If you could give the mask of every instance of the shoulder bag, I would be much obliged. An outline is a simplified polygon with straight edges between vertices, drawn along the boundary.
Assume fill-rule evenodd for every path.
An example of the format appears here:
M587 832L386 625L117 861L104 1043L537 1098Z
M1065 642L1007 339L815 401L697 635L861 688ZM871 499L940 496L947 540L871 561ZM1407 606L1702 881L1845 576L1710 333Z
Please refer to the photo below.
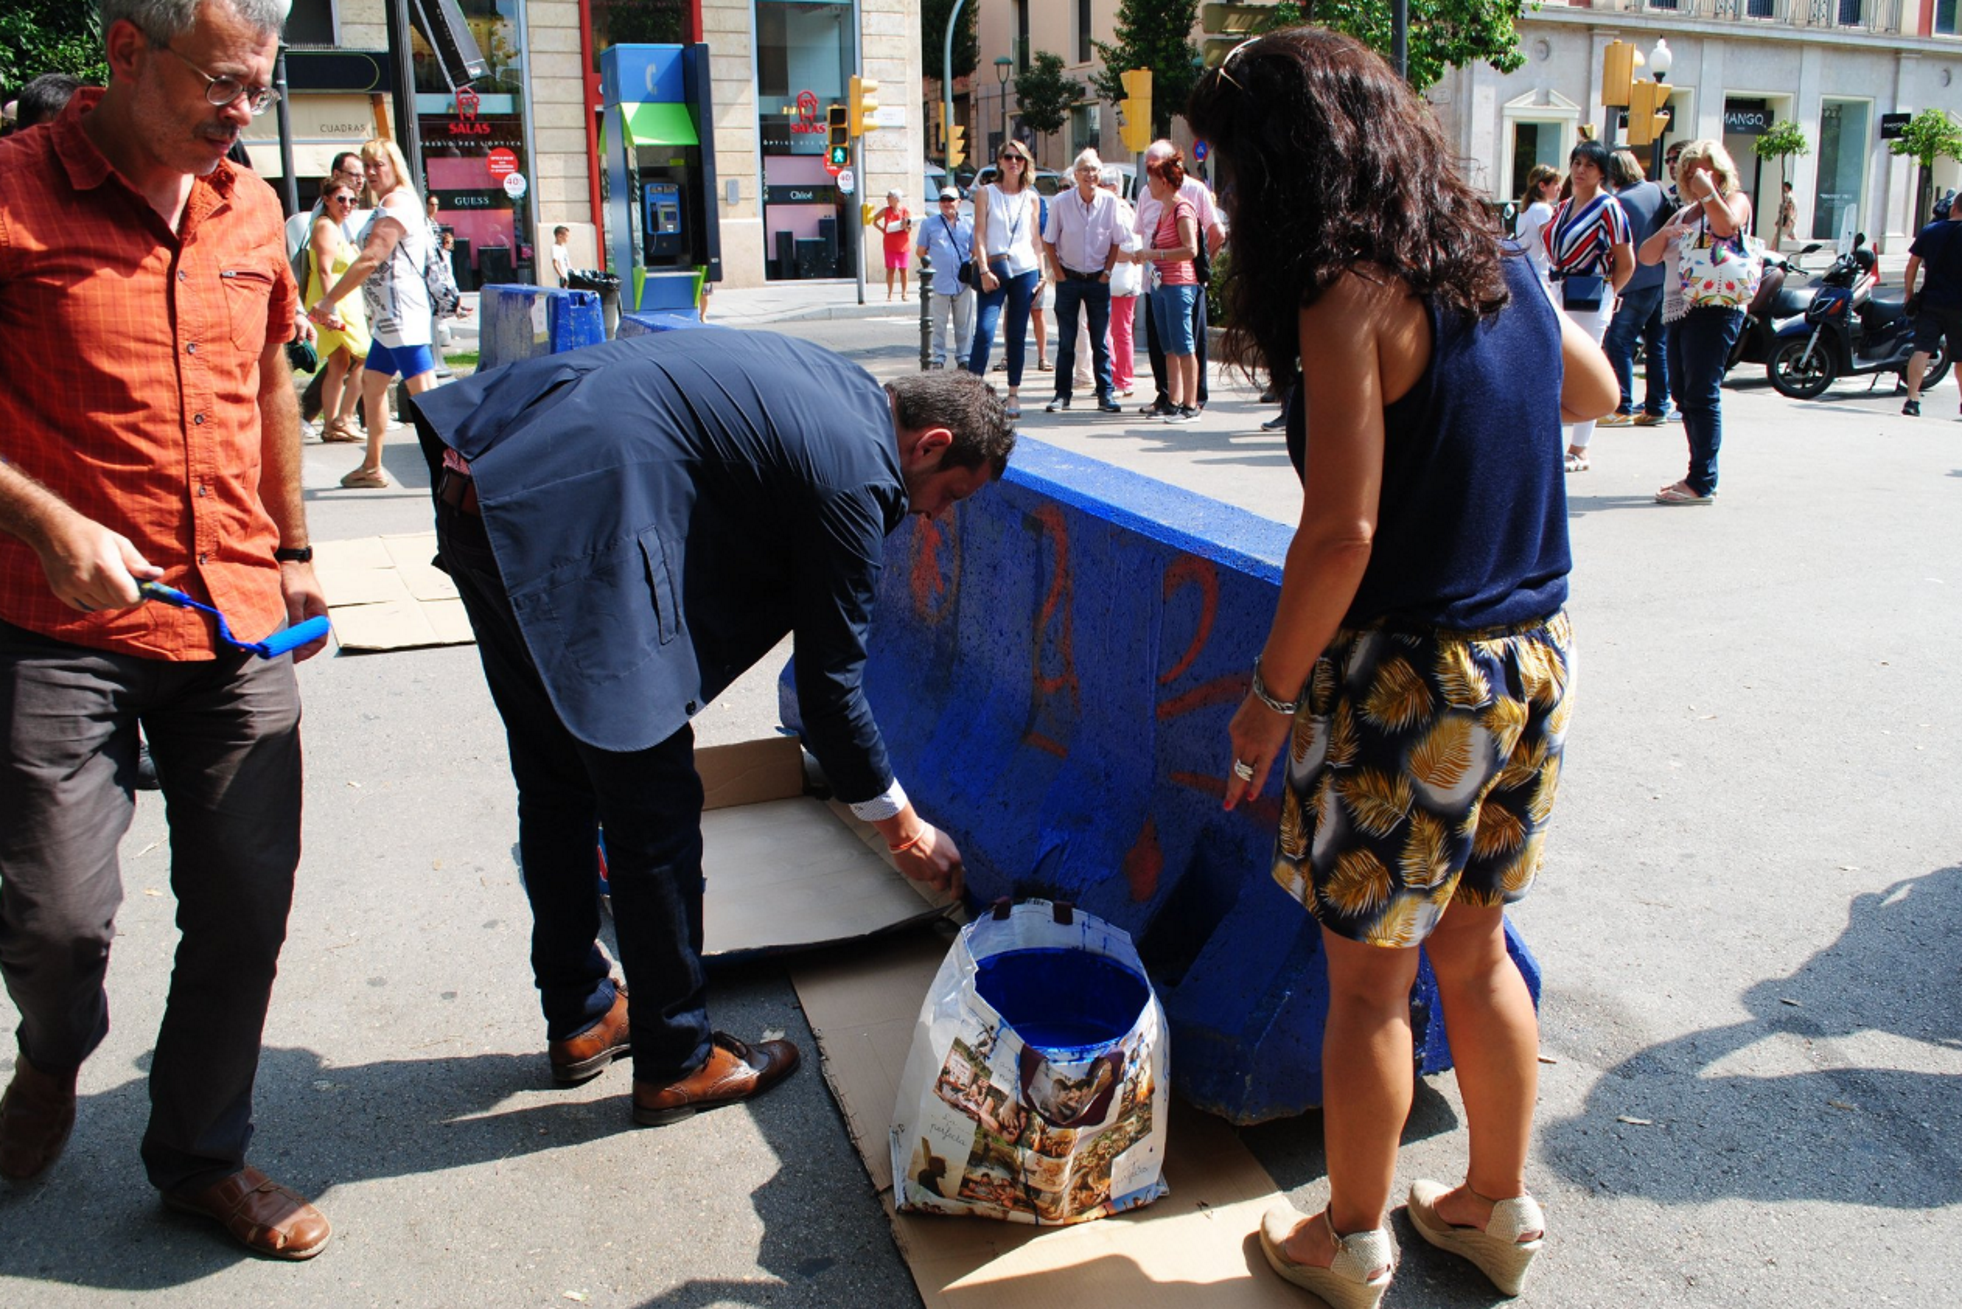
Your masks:
M1750 304L1762 281L1764 242L1740 231L1729 237L1716 237L1709 229L1706 218L1695 237L1679 252L1679 267L1682 292L1686 307L1740 309Z

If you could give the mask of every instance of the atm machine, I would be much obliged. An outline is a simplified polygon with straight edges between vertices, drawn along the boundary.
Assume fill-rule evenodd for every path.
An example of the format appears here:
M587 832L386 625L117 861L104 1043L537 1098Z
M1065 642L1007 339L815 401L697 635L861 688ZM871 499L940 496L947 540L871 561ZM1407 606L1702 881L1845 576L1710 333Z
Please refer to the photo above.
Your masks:
M606 240L611 271L622 277L622 301L627 311L694 309L705 281L721 281L720 238L707 44L683 45L614 45L601 53L602 140L607 186Z

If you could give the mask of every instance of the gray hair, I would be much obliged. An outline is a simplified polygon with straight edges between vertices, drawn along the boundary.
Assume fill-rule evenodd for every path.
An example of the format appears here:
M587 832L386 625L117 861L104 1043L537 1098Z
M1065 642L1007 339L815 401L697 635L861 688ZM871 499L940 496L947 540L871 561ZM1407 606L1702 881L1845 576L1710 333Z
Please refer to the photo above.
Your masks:
M1072 165L1072 170L1086 166L1101 173L1102 167L1102 161L1098 153L1094 148L1086 147L1075 158Z
M100 23L104 33L118 20L127 20L152 41L167 43L190 32L196 25L200 11L205 4L228 4L241 20L262 35L281 33L287 19L292 0L99 0Z
M1173 142L1168 139L1161 138L1150 143L1145 152L1145 159L1148 164L1160 160L1167 158L1178 152Z

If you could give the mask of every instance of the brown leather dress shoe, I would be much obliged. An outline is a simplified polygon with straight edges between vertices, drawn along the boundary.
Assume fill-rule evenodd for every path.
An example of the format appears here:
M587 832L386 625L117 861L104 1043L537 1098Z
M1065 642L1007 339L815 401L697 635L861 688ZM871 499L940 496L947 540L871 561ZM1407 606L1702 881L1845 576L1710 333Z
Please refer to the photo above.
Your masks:
M211 1217L223 1225L230 1235L254 1253L281 1260L306 1260L318 1254L329 1242L332 1230L325 1216L296 1192L275 1183L250 1165L237 1174L197 1191L163 1194L164 1203L174 1210Z
M550 1043L548 1050L554 1084L561 1086L575 1085L596 1076L613 1060L631 1054L631 1037L628 1018L628 996L625 986L619 986L612 1007L593 1027L575 1037Z
M22 1055L17 1058L15 1074L0 1103L0 1176L18 1182L34 1179L54 1163L64 1148L76 1119L76 1073L59 1076L40 1072Z
M636 1080L633 1093L633 1121L642 1126L666 1125L698 1112L754 1098L791 1074L800 1064L799 1050L787 1040L764 1041L753 1047L727 1034L713 1033L711 1054L702 1067L688 1076L663 1086Z

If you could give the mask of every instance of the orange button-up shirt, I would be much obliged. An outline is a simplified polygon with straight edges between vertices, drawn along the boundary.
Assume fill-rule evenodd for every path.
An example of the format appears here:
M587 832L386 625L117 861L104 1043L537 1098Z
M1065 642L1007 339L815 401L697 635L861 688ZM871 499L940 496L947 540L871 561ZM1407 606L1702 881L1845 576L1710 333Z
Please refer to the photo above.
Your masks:
M0 457L81 513L126 537L171 585L221 608L240 639L259 640L287 621L276 561L277 531L261 500L260 356L267 346L292 337L297 294L285 256L281 208L265 181L226 162L194 183L177 232L118 175L80 128L102 92L83 89L54 124L0 140ZM79 613L54 598L35 554L23 541L0 532L0 620L87 647L174 660L211 659L218 645L212 621L199 614L152 602L115 612Z

